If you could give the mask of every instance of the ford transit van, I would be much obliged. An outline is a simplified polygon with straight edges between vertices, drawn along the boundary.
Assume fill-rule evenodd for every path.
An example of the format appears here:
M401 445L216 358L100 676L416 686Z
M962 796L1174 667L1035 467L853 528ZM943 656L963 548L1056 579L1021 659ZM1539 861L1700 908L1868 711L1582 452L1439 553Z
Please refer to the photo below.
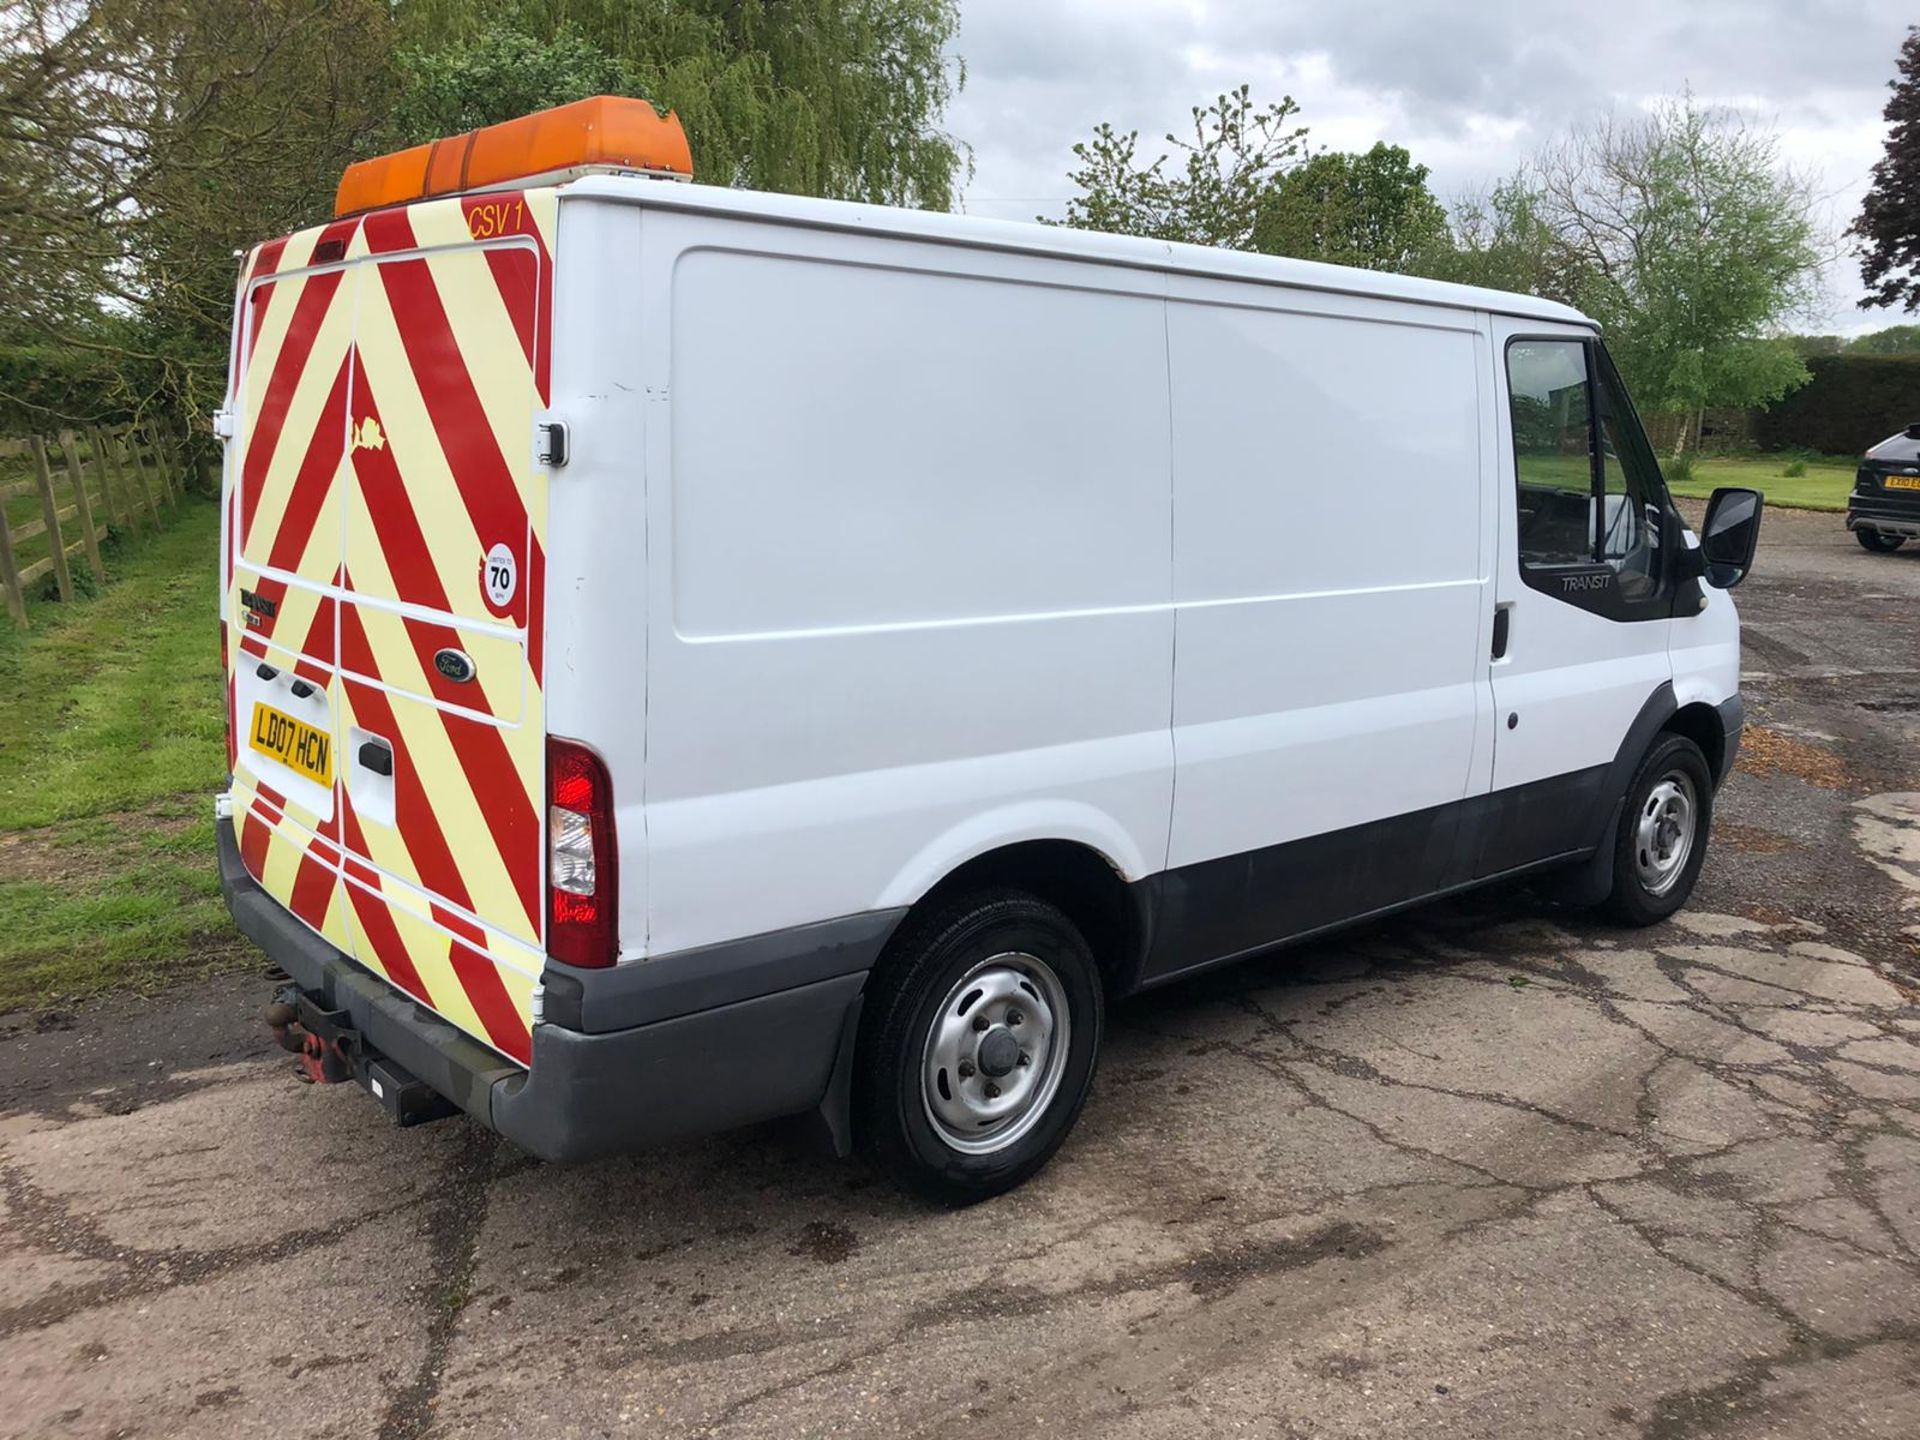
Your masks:
M1562 894L1642 926L1686 903L1740 736L1739 629L1728 591L1752 564L1761 497L1721 491L1697 536L1679 516L1597 327L1562 304L1416 279L1144 240L688 184L685 138L641 102L593 100L353 167L332 220L250 251L237 293L226 445L221 597L232 783L218 803L224 886L236 921L288 974L268 1018L311 1078L361 1083L402 1122L462 1111L543 1158L584 1158L778 1116L818 1112L838 1148L867 1147L906 1183L951 1201L984 1198L1031 1176L1067 1137L1093 1082L1106 1010L1117 999L1246 956L1503 878L1550 871Z

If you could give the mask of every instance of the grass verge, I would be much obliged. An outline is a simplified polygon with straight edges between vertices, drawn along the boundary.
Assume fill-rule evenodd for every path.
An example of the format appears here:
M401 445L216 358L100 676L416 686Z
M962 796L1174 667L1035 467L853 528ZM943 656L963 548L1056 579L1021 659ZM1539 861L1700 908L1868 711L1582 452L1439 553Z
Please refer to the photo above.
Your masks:
M69 605L41 602L30 606L31 629L23 632L0 618L0 1011L25 1006L47 1008L115 988L148 989L184 974L230 967L249 953L227 921L215 870L211 801L225 774L216 609L218 506L190 496L165 532L109 549L110 582L98 595Z
M1706 500L1718 486L1740 486L1762 490L1769 504L1820 511L1844 512L1859 461L1848 458L1806 458L1799 461L1805 472L1798 476L1785 474L1797 457L1775 455L1749 456L1698 459L1688 480L1669 477L1669 487L1673 495Z

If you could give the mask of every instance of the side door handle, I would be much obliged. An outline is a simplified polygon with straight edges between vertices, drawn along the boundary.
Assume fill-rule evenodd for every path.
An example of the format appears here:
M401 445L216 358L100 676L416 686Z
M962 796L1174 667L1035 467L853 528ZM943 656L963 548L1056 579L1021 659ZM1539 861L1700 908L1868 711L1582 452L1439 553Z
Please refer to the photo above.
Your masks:
M1491 658L1496 661L1505 658L1509 640L1511 605L1497 605L1494 613L1491 649Z

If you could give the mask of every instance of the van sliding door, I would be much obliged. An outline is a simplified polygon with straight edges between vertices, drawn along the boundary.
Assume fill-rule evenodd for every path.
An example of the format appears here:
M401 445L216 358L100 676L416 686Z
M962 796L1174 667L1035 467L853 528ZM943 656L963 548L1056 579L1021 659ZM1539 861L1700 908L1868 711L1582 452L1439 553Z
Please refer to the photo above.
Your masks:
M1154 970L1163 974L1398 903L1434 890L1452 861L1461 801L1485 786L1475 741L1484 722L1485 636L1491 610L1482 504L1483 337L1475 314L1273 290L1256 306L1244 286L1177 278L1168 316L1172 360L1177 632L1174 715L1177 776L1170 862Z

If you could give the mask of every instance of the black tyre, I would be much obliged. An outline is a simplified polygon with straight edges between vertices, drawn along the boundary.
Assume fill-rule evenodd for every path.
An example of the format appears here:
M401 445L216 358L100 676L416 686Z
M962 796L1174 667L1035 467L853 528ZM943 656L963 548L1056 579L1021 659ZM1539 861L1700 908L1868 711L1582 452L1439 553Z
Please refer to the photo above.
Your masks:
M1904 543L1905 537L1886 534L1862 525L1853 532L1861 546L1871 552L1878 553L1890 553L1899 549Z
M1630 783L1615 840L1613 889L1602 907L1612 919L1628 926L1646 926L1665 919L1686 904L1706 855L1713 803L1713 778L1702 752L1690 739L1664 732L1656 740Z
M903 1185L946 1204L967 1204L998 1195L1025 1181L1045 1164L1073 1127L1090 1088L1103 1030L1103 995L1097 966L1084 938L1060 910L1021 891L995 890L967 895L910 920L870 980L856 1054L854 1101L857 1135Z

